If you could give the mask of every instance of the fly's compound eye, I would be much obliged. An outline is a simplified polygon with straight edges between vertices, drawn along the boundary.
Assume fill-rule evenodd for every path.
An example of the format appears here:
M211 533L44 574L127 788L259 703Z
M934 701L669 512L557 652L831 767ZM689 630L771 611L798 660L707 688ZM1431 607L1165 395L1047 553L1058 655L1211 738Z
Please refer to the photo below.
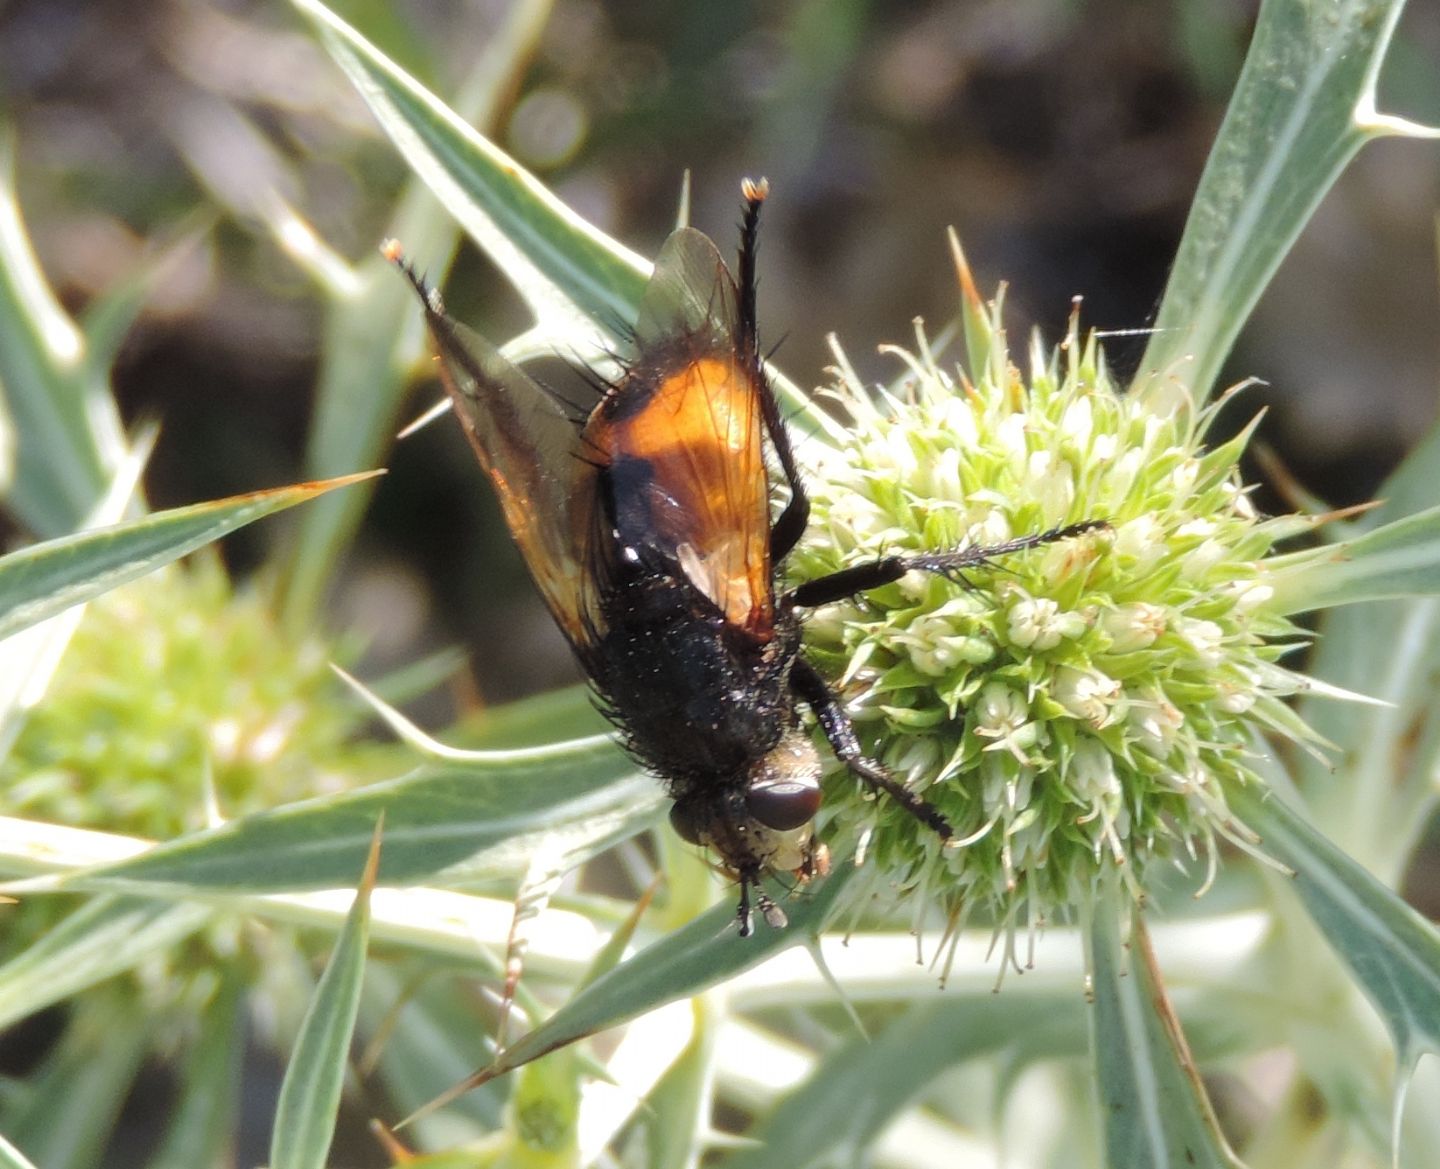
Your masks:
M775 831L789 831L800 828L812 820L820 808L822 796L820 787L813 783L791 780L761 780L751 785L745 793L746 811L759 823Z
M669 814L669 818L672 828L681 839L690 844L700 845L704 843L698 826L693 817L689 808L677 803L672 805Z

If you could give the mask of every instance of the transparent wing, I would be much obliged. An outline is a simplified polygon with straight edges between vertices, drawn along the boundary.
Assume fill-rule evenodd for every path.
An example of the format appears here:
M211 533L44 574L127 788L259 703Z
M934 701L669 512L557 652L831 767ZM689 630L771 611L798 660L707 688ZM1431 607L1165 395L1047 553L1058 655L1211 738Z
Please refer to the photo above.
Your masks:
M484 339L440 311L431 296L426 297L426 318L440 361L441 378L464 430L499 499L508 529L557 623L574 644L584 645L595 637L591 574L585 572L595 532L597 467L580 456L580 427L553 395Z
M643 294L635 328L636 342L642 354L663 348L679 338L689 338L701 348L710 350L727 349L734 352L737 334L737 296L735 286L713 241L694 228L682 228L669 235L656 259L653 274Z

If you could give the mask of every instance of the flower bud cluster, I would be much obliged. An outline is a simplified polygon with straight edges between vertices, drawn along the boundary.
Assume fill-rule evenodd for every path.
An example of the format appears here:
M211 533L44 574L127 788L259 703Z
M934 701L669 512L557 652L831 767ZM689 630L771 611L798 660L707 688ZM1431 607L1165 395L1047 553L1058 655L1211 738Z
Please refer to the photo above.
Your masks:
M1106 521L1085 534L1006 556L958 581L917 571L891 585L818 610L807 624L807 655L831 677L870 750L903 782L940 810L955 830L948 844L901 808L837 771L827 800L833 837L850 838L871 862L872 881L938 901L952 923L975 911L1011 931L1085 904L1103 868L1117 867L1138 897L1152 863L1201 859L1213 870L1217 837L1246 838L1227 810L1227 791L1256 780L1252 765L1265 732L1312 738L1283 700L1306 681L1276 662L1304 636L1270 605L1266 555L1292 522L1258 517L1236 473L1248 432L1208 450L1201 440L1214 412L1158 414L1114 385L1094 338L1082 338L1075 319L1057 351L1033 345L1026 377L1007 355L998 302L983 308L972 295L968 307L969 370L941 368L921 330L902 381L875 394L860 384L842 356L834 393L854 420L846 440L834 448L811 444L812 527L786 569L798 581L882 555L989 544L1088 520Z

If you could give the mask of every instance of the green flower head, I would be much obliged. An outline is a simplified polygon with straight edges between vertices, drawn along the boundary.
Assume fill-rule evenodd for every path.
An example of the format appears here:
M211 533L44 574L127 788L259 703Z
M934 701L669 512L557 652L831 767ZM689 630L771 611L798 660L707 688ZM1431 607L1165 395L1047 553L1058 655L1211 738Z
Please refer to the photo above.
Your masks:
M882 554L995 543L1087 520L1106 521L1083 535L1012 555L959 581L916 572L887 587L818 610L807 623L807 653L833 677L869 748L900 780L944 813L957 834L948 844L902 809L837 773L829 799L832 833L870 860L867 895L882 883L940 905L953 923L978 910L1009 934L1086 903L1103 869L1115 868L1139 898L1152 863L1198 861L1213 874L1218 836L1248 845L1250 835L1227 812L1226 792L1252 781L1258 731L1314 739L1282 700L1306 681L1276 662L1303 639L1294 625L1271 608L1266 555L1299 521L1258 517L1237 475L1248 432L1207 451L1202 440L1215 411L1158 413L1118 390L1093 337L1081 337L1076 314L1058 350L1032 344L1028 377L1011 364L1001 323L1001 298L983 306L957 248L965 305L969 368L943 368L918 324L915 352L892 350L907 367L898 384L874 394L859 383L840 350L834 395L854 419L845 442L819 448L809 475L814 507L811 531L788 565L797 579L809 579Z

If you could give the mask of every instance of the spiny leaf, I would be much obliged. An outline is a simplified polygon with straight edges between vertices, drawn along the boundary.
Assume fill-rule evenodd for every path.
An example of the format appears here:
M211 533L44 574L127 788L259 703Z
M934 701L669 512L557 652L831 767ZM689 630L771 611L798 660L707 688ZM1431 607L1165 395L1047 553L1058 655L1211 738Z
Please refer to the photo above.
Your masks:
M255 520L379 473L368 472L330 480L262 491L153 514L134 521L46 541L0 558L0 639L152 571Z
M1234 340L1268 282L1326 191L1365 141L1396 128L1374 113L1375 82L1404 0L1334 0L1320 5L1306 0L1264 0L1242 73L1203 175L1142 365L1145 372L1138 388L1158 404L1172 406L1185 400L1186 390L1197 403L1207 397Z
M1223 1139L1162 984L1140 916L1111 883L1110 894L1096 908L1090 932L1090 952L1093 975L1092 1048L1104 1127L1105 1164L1114 1169L1235 1169L1238 1164ZM1127 962L1119 928L1121 914L1133 915L1132 949L1138 961Z
M377 824L355 900L304 1018L281 1086L270 1150L270 1169L324 1169L349 1061L349 1046L359 1006L369 928L369 899L375 883L379 860L382 826Z

